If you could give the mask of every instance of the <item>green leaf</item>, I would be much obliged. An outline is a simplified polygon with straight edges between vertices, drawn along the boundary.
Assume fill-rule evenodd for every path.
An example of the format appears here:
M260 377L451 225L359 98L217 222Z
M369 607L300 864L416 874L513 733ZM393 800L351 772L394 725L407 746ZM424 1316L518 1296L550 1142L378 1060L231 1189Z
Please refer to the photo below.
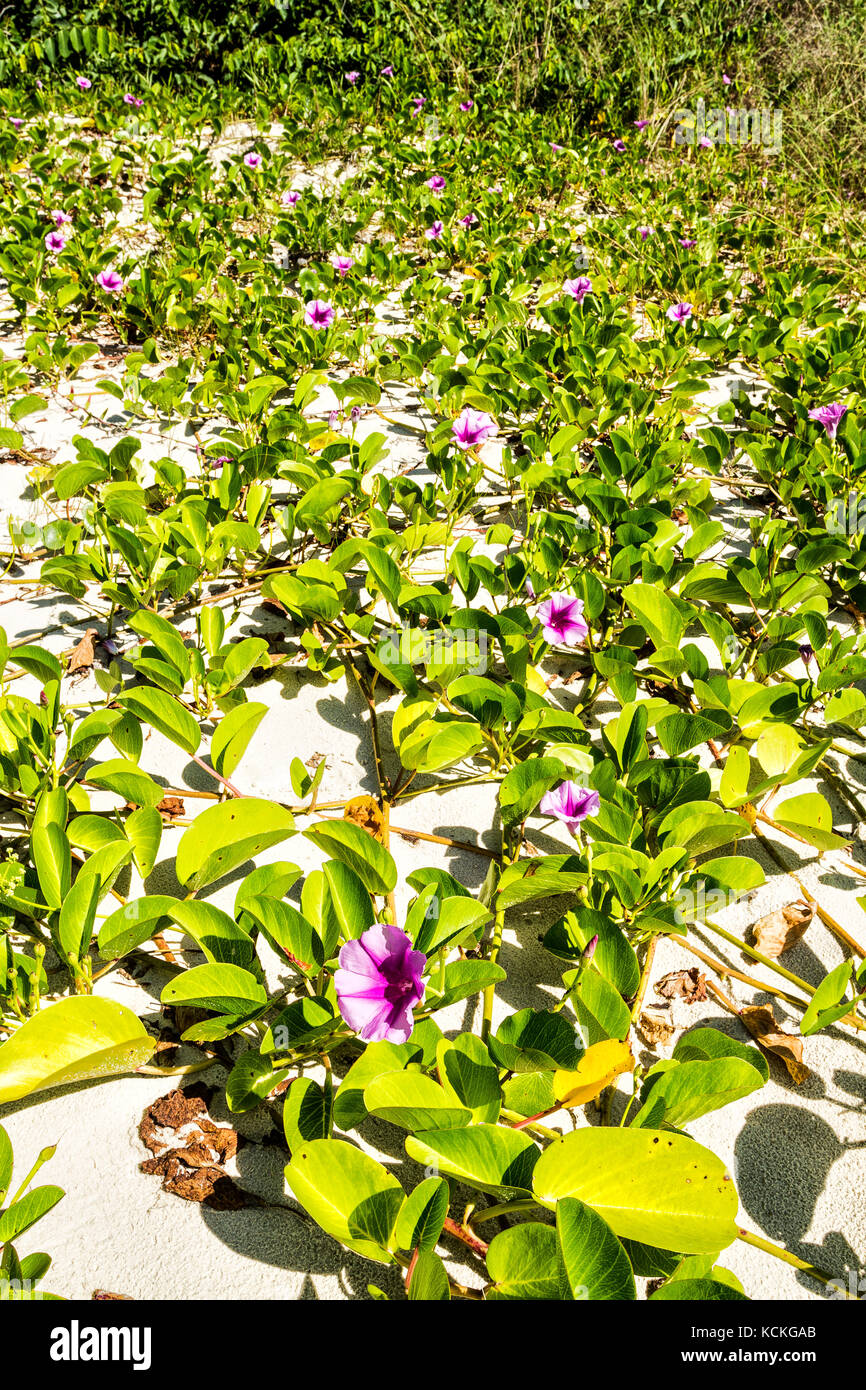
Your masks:
M736 1216L738 1205L736 1189L721 1160L686 1136L633 1129L594 1128L579 1130L551 1143L540 1157L534 1174L534 1193L539 1203L552 1209L561 1197L577 1197L595 1210L620 1237L687 1253L719 1252L737 1238Z
M493 1286L486 1293L487 1300L565 1300L571 1297L559 1250L556 1232L553 1227L539 1222L522 1222L495 1235L491 1241L486 1255L488 1274Z
M334 1032L343 1022L326 998L303 997L294 1001L281 1011L262 1039L260 1050L264 1053L288 1051Z
M251 798L235 798L206 809L183 834L177 849L176 870L179 882L196 890L224 876L259 853L293 834L295 829L291 813L272 802Z
M157 730L163 736L179 746L190 755L195 754L201 741L201 731L195 718L180 702L167 692L156 687L146 686L126 690L116 697L117 703Z
M662 1124L679 1129L701 1116L752 1093L764 1084L764 1078L750 1062L736 1057L721 1057L708 1060L685 1061L659 1074L648 1077L641 1091L643 1106L633 1121L633 1127L661 1128Z
M165 985L160 998L163 1004L190 1004L225 1014L245 1014L264 1007L268 1001L264 988L249 971L227 964L208 964L191 968Z
M348 1142L337 1139L318 1139L300 1146L285 1169L287 1182L294 1197L313 1219L329 1234L356 1253L381 1263L391 1263L393 1258L388 1251L404 1197L400 1184L380 1163Z
M222 777L231 778L268 708L264 703L245 702L232 708L219 723L211 741L210 754L213 767Z
M121 758L109 760L88 771L86 780L95 786L106 788L136 806L155 806L165 795L164 789L159 786L133 762Z
M636 1293L633 1272L626 1252L609 1225L590 1207L575 1197L563 1197L556 1204L556 1228L559 1251L573 1299L604 1300L636 1300Z
M649 584L638 583L624 586L622 596L657 647L668 646L679 647L685 625L679 609L672 599L660 589Z
M58 920L57 937L65 957L72 957L76 962L82 959L89 949L100 895L100 881L98 876L79 875L63 901Z
M142 879L146 879L152 872L161 841L163 827L160 813L153 807L141 807L129 815L124 824L124 830L132 846L136 866Z
M4 1128L0 1125L0 1205L1 1207L11 1182L13 1170L13 1152L11 1142Z
M532 1173L539 1156L539 1150L531 1138L519 1131L489 1124L473 1124L467 1128L427 1132L407 1137L405 1144L408 1155L424 1167L430 1166L449 1176L497 1196L502 1202L531 1195Z
M364 1100L365 1088L375 1077L403 1070L409 1062L419 1056L420 1049L411 1043L398 1044L382 1041L368 1044L365 1050L349 1070L339 1087L334 1100L334 1119L339 1128L347 1130L357 1127L366 1119L368 1114Z
M419 1072L401 1071L377 1077L366 1086L364 1093L364 1104L369 1113L415 1132L432 1129L443 1130L465 1127L473 1121L471 1111L454 1102L444 1088L431 1078Z
M34 826L31 836L31 852L45 902L52 908L60 908L69 892L71 877L71 859L69 843L64 830L55 821Z
M466 960L457 960L449 963L445 970L445 989L441 995L434 994L429 984L424 1006L431 1009L438 1009L470 997L491 985L498 984L506 978L506 973L500 966L486 961Z
M292 1080L286 1093L283 1109L283 1126L290 1153L304 1144L317 1139L329 1138L332 1105L323 1088L309 1077L297 1077Z
M764 1054L754 1047L742 1043L716 1028L698 1026L682 1034L674 1047L673 1058L679 1062L727 1057L734 1057L747 1062L756 1069L763 1081L769 1080L769 1064Z
M146 1062L153 1050L153 1042L135 1014L124 1006L107 999L90 996L73 996L50 1005L23 1024L0 1049L0 1105L39 1090L131 1071Z
M503 826L510 827L521 824L535 809L544 794L567 777L567 768L558 758L531 758L519 764L507 773L500 786L499 799Z
M291 904L279 899L260 895L244 900L244 911L257 922L266 938L274 950L285 955L305 974L312 974L321 969L326 957L322 941L312 924Z
M495 1123L499 1117L501 1105L501 1094L498 1068L491 1060L487 1048L477 1035L466 1033L459 1036L452 1042L443 1038L437 1045L437 1068L443 1089L459 1104L471 1112L473 1121Z
M322 867L322 872L327 883L332 909L337 922L342 940L346 941L361 936L375 921L374 907L369 892L353 869L338 860L328 860Z
M805 793L788 799L774 808L773 817L781 825L792 830L820 850L845 847L846 841L832 833L833 818L831 809L824 797L817 793Z
M800 1029L803 1036L810 1036L828 1026L852 1011L852 1003L845 996L852 975L854 962L848 959L830 972L820 983L811 999L801 1021Z
M6 1243L15 1240L32 1226L57 1204L65 1195L63 1189L50 1185L45 1185L33 1189L0 1214L0 1248Z
M434 1250L442 1231L450 1202L450 1194L448 1184L443 1178L434 1176L422 1181L405 1200L395 1227L395 1247L408 1252L419 1248L422 1253Z
M631 1024L630 1011L616 989L595 969L582 971L577 988L573 989L569 997L581 1027L585 1041L589 1045L605 1039L624 1039L628 1034Z
M393 858L373 836L356 824L348 820L321 821L302 833L319 847L352 870L371 894L387 895L394 890L397 880L397 869Z
M249 1050L238 1058L226 1081L226 1098L229 1110L235 1113L244 1113L254 1108L263 1101L279 1082L285 1078L284 1069L275 1070L268 1059L255 1050Z
M720 1301L749 1301L746 1295L729 1284L710 1279L687 1279L668 1282L649 1296L651 1301L693 1301L697 1302Z
M408 1294L409 1301L450 1301L450 1290L448 1277L442 1259L431 1250L418 1255L409 1281Z
M549 1011L537 1011L527 1008L507 1017L489 1041L490 1052L496 1063L510 1071L523 1072L547 1068L574 1069L584 1050L572 1024L560 1013Z

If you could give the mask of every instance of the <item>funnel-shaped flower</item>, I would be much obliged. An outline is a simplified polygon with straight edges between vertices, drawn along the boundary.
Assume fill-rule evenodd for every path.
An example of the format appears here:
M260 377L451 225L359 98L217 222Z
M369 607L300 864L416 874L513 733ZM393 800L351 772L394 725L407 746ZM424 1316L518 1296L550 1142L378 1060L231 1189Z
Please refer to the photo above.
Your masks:
M692 305L688 302L680 302L669 307L666 312L666 316L672 321L676 323L682 323L687 321L692 315Z
M434 192L440 192L444 190L446 186L446 181L444 177L438 174L430 177L426 182L426 186Z
M262 165L262 155L256 152L248 152L244 157L243 161L246 166L252 170L256 170Z
M468 111L472 109L474 105L473 99L468 99L460 103L459 109L464 112Z
M71 223L72 219L72 215L60 210L56 210L51 213L51 217L54 222L56 227L60 227L67 223Z
M642 241L646 241L648 237L652 234L652 228L648 226L639 226L637 229Z
M345 256L335 256L332 261L332 265L342 279L345 277L353 267L354 263L352 258Z
M79 76L76 80L78 87L82 90L86 90L91 88L92 84L91 80L83 76Z
M619 152L624 152L626 148L626 143L620 138L618 138L612 141L613 149Z
M478 219L474 212L470 212L457 220L463 226L467 228L477 223Z
M360 77L360 72L354 70L349 72L345 73L345 80L354 86L358 81Z
M66 245L66 239L62 233L58 231L48 232L44 239L44 243L48 251L57 254L63 251Z
M297 191L284 191L281 196L281 205L288 207L295 207L300 200L302 194Z
M387 65L380 70L380 75L387 76L393 76L393 65Z
M679 238L679 244L685 249L690 249L696 246L696 240L689 238Z
M335 317L335 311L329 303L316 299L305 304L305 321L307 325L319 329L326 329L330 327Z
M439 220L434 220L430 227L426 229L424 234L427 239L434 240L440 240L443 234L444 228L443 222Z
M125 283L121 276L114 270L104 270L96 275L95 280L96 284L106 292L110 294L118 294L124 291L126 287Z
M580 823L588 816L596 814L599 808L600 800L598 792L581 787L576 783L570 780L561 784L554 790L548 792L542 797L539 808L542 814L550 815L564 823L570 834L574 834Z
M339 969L335 972L334 981L341 1016L363 1041L407 1042L414 1028L413 1009L424 997L425 985L421 975L427 962L424 953L412 950L410 938L398 927L388 924L377 924L363 933L360 938L346 942L339 953Z
M563 284L563 289L564 293L572 297L579 303L581 303L586 294L590 292L592 287L592 281L587 277L581 276L573 279L566 279Z
M588 635L589 628L583 616L583 600L563 593L554 593L550 598L540 605L537 616L541 623L545 639L552 644L571 646L575 646Z
M641 119L633 122L634 126L639 130L642 130L646 128L650 125L650 121L646 119Z
M457 447L465 451L484 442L489 434L493 433L496 427L491 417L483 412L478 411L466 406L459 416L454 421L452 427L452 434L453 440Z
M834 402L829 404L809 411L809 418L818 421L824 426L828 439L835 439L838 427L847 410L847 406L840 402Z

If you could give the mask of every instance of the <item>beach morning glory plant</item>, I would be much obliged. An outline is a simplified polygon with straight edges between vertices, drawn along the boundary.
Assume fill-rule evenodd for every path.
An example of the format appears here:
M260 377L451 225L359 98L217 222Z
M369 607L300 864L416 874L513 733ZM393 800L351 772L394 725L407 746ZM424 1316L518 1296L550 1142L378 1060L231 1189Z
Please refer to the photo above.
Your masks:
M424 999L425 985L422 975L427 963L426 954L412 949L410 938L396 925L378 924L342 946L339 955L339 967L334 976L334 984L342 1017L364 1042L406 1043L413 1032L413 1009Z

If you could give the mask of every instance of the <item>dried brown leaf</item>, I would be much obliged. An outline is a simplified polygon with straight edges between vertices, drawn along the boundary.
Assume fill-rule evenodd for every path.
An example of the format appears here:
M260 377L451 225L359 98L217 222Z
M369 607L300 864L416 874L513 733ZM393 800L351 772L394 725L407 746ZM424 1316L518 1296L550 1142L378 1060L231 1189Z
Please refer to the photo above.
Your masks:
M97 630L88 628L74 649L70 657L66 674L71 675L76 672L84 672L92 667L94 659L94 638L98 635Z
M352 799L347 802L344 809L344 818L351 821L369 833L382 845L386 845L387 837L385 817L376 799L372 796L364 795Z
M686 969L670 972L657 982L654 987L655 993L661 997L669 999L679 998L690 1004L707 1000L706 980L705 975L700 972L697 966Z
M803 1048L803 1038L784 1032L776 1019L771 1006L744 1006L739 1015L744 1025L764 1050L773 1054L783 1062L796 1085L802 1085L812 1074L802 1060Z
M801 939L813 919L815 911L814 905L801 900L789 904L759 919L751 928L755 946L765 955L774 959L793 946Z
M646 1042L653 1047L668 1045L676 1030L675 1026L670 1018L658 1013L642 1012L638 1022L638 1030Z
M165 796L156 805L156 809L164 816L170 819L176 817L181 817L185 815L185 804L182 798L174 796Z

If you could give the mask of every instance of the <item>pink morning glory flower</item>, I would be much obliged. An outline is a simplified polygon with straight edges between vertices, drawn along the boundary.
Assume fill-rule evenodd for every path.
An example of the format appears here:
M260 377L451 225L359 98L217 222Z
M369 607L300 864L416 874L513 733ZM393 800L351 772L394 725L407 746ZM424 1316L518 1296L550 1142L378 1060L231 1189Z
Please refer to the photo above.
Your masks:
M438 174L430 177L426 182L426 186L434 192L440 192L444 190L446 186L446 181L444 177Z
M339 954L339 969L333 975L340 1014L347 1024L366 1042L385 1041L400 1043L407 1042L414 1028L413 1009L424 999L425 987L422 975L427 959L424 953L411 949L411 941L404 931L392 924L375 924L358 938L344 943Z
M55 224L58 228L64 225L72 222L72 215L57 209L51 213L51 217Z
M413 105L417 108L414 114L417 115L426 103L427 101L426 97L420 96L412 98Z
M563 292L572 297L579 303L581 303L586 294L591 291L592 283L588 277L581 276L573 279L566 279L563 284Z
M387 65L380 70L380 75L387 76L393 76L393 66Z
M494 194L500 194L504 191L501 182L498 182L492 186L488 186L487 191Z
M847 411L847 406L840 402L834 402L827 405L819 407L809 411L809 418L819 422L824 426L828 440L835 440L838 427Z
M680 302L669 307L666 312L666 316L673 322L680 323L684 323L692 316L693 306L688 302Z
M352 258L344 256L337 256L332 259L332 264L337 271L341 278L344 278L353 267L354 263Z
M556 152L561 152L564 147L559 144L555 142L551 141L550 144L551 149Z
M307 325L319 329L327 329L332 325L335 315L333 307L329 303L316 299L305 304L305 321Z
M731 85L732 80L726 73L722 73L722 81L724 85Z
M638 130L642 130L646 128L650 125L650 121L645 119L634 121L634 125Z
M123 97L124 103L130 105L134 105L136 100L133 94L129 93L125 93Z
M698 143L700 148L714 148L714 142L705 136L702 136Z
M95 283L107 293L114 295L123 292L126 287L125 283L121 276L114 270L105 270L98 273L95 277Z
M679 244L685 249L691 249L697 244L696 240L688 238L679 238Z
M452 435L453 441L459 449L466 451L484 442L488 436L495 431L495 423L491 417L483 412L478 411L466 406L452 424Z
M58 231L52 231L47 234L44 239L44 243L48 251L58 254L63 251L67 243L64 235Z
M612 143L613 149L619 152L624 152L626 148L626 144L621 138L617 138Z
M288 207L295 207L300 200L302 194L297 191L284 191L281 196L281 205Z
M474 104L473 100L469 99L465 101L460 103L459 109L465 112L470 110L473 108Z
M472 211L464 216L458 219L459 223L463 226L468 228L469 227L476 224L478 220L476 216Z
M254 152L250 152L244 155L243 163L252 170L256 170L262 165L262 158L261 154Z
M91 88L92 84L91 80L83 76L79 76L76 80L78 87L82 90L86 90Z
M11 123L16 130L20 128L23 124L23 118L17 118L11 117L10 120Z
M645 242L652 233L652 228L648 226L641 226L636 229L641 238L641 240Z
M345 80L354 86L358 81L361 74L357 71L353 70L345 74Z
M580 787L577 783L568 780L554 790L546 792L540 801L539 809L542 814L550 815L563 822L570 833L575 834L581 822L586 818L597 813L600 805L600 797L597 791Z
M443 221L435 220L430 227L426 229L424 234L427 239L439 241L443 235L444 227Z
M540 605L537 616L541 624L545 640L554 645L576 646L588 635L589 629L583 615L583 600L563 593L554 593L550 598Z

